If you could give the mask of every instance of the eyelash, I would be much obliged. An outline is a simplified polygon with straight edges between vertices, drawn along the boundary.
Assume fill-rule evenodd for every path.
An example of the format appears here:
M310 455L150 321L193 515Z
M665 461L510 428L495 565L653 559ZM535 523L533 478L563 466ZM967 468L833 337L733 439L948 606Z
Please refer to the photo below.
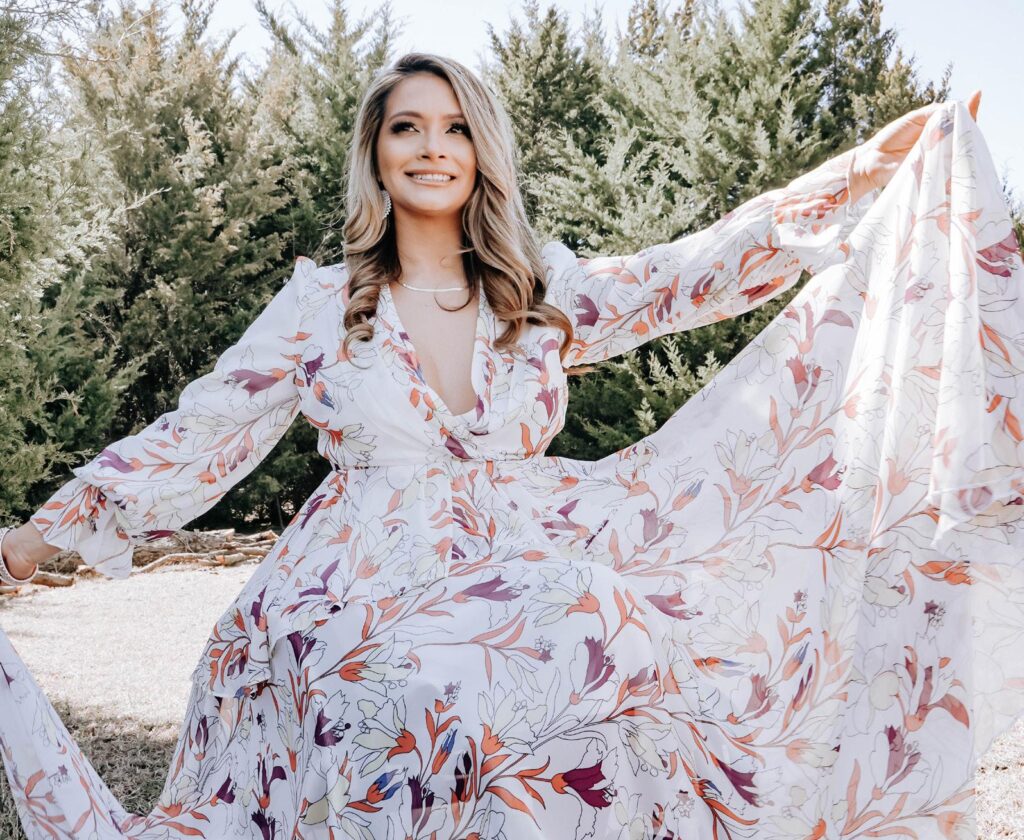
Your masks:
M415 127L414 124L408 121L402 121L394 124L392 127L392 133L400 133L407 127ZM452 124L452 127L459 127L466 136L470 136L468 126L464 123L456 122Z

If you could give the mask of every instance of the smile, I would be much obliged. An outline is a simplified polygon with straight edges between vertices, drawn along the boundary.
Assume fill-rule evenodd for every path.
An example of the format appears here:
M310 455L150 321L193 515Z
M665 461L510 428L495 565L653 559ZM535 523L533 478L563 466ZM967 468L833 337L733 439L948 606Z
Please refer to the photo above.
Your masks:
M431 173L429 174L410 174L410 177L417 182L426 183L446 183L453 180L453 176L439 173Z

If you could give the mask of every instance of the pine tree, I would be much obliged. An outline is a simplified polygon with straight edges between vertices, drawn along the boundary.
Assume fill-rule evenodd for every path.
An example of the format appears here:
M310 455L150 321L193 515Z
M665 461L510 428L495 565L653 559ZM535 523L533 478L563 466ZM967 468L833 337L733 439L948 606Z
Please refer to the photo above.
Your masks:
M637 0L615 52L601 106L609 127L590 154L565 131L558 136L556 159L537 185L537 228L585 255L631 253L657 242L666 242L708 226L741 202L781 185L856 143L858 123L926 95L899 55L891 65L885 43L874 52L857 42L872 37L874 22L858 23L841 16L834 27L820 25L820 0L755 0L740 7L736 25L716 4L689 2L672 9L651 0ZM663 399L652 400L640 383L671 363L668 339L601 372L626 399L611 400L574 380L570 406L591 425L590 433L571 419L551 451L592 458L607 454L608 434L598 435L593 418L601 418L608 428L640 428L639 424L665 420L693 391L662 388ZM700 371L730 361L800 290L799 284L782 296L738 318L671 337L672 352L678 353L687 375L675 378L699 389ZM825 119L830 96L840 103ZM834 2L825 12L838 13Z
M156 3L144 12L129 3L112 13L97 4L90 9L91 26L81 55L70 55L63 63L68 119L91 158L92 187L112 211L121 210L115 238L81 276L62 285L62 303L55 308L71 318L83 297L101 299L100 318L50 324L51 338L63 340L65 350L44 360L61 380L83 376L74 354L88 340L103 336L115 352L110 379L138 372L115 399L102 399L91 389L78 388L62 421L67 432L86 447L64 452L71 462L91 456L109 440L136 431L176 405L181 390L192 379L208 370L216 356L236 339L275 290L294 260L287 225L279 215L291 199L284 181L287 167L253 139L253 108L235 89L236 66L226 55L228 43L210 44L203 42L212 4L183 0L186 27L180 38L170 36L164 9Z
M274 146L282 158L293 161L292 188L295 198L288 212L288 226L294 233L295 249L321 263L339 261L343 253L341 230L343 226L348 158L359 103L372 78L391 58L397 31L388 3L378 6L370 17L352 21L342 0L331 0L329 23L323 32L300 15L297 31L257 0L256 8L273 39L273 49L266 68L244 84L249 95L257 104L259 121L267 143Z
M50 55L59 49L49 34L76 21L75 4L54 0L22 13L8 7L0 12L0 226L4 232L0 254L0 457L5 481L0 482L0 517L23 517L34 509L64 465L76 461L76 451L93 443L94 420L100 424L116 409L121 391L131 381L132 369L113 369L113 349L98 311L104 295L88 278L94 261L110 247L118 217L94 192L89 154L82 154L81 136L66 119L52 77Z
M290 199L271 221L274 229L288 234L292 253L306 255L322 265L341 261L348 157L359 102L373 75L389 61L396 32L387 6L379 8L373 18L352 21L341 0L333 0L328 25L323 31L299 15L297 30L258 1L257 9L274 42L266 66L241 84L253 108L252 141L281 163ZM316 449L317 431L302 420L296 422L270 455L266 463L240 483L220 504L195 523L197 527L251 521L283 528L302 502L311 495L329 468Z
M713 222L734 205L795 175L822 157L813 124L820 80L811 68L813 11L811 0L789 0L784 4L761 2L742 14L745 28L736 31L724 13L690 5L675 11L663 10L661 24L654 22L654 6L635 7L631 26L656 35L655 41L638 45L629 29L620 41L603 107L609 129L588 141L600 150L593 154L566 131L558 136L556 163L539 182L537 205L540 226L547 234L559 232L570 245L610 253L670 239ZM581 181L591 186L587 202L580 202L576 193ZM652 55L652 43L662 50Z
M600 45L585 31L581 39L570 30L567 14L550 5L542 14L538 0L524 0L524 22L513 19L506 32L500 36L489 23L488 30L493 59L483 67L484 78L502 99L509 113L515 135L523 181L522 185L528 212L533 212L539 183L557 164L556 150L565 135L586 154L599 154L598 138L608 129L600 106L605 80Z
M227 43L207 45L202 40L211 7L207 1L183 0L182 10L188 23L180 40L170 38L162 8L156 4L144 13L127 4L114 14L98 10L87 57L67 62L76 107L103 143L119 193L126 198L143 196L128 215L121 242L122 258L111 268L122 296L114 316L128 353L145 361L144 373L128 393L119 431L133 431L174 405L180 390L241 332L276 287L291 261L287 237L277 229L276 215L290 199L281 181L283 166L250 141L252 110L233 88L234 65L226 57Z
M823 71L822 90L825 99L818 111L818 129L822 136L838 142L861 142L890 121L917 107L948 98L949 67L937 85L930 82L922 87L917 81L912 61L908 63L896 43L896 32L891 29L882 29L883 0L857 0L851 9L849 0L826 0L825 11L817 30L817 57L812 67Z
M53 447L47 444L26 445L30 427L42 421L41 406L43 390L32 370L26 343L38 328L38 316L32 301L40 292L40 278L29 273L26 266L45 252L47 229L44 214L47 186L32 175L33 165L45 155L43 126L33 122L30 105L31 54L38 38L26 18L4 11L0 16L0 232L0 349L0 435L0 460L5 478L0 484L0 518L5 519L25 505L25 494L35 474L41 473Z

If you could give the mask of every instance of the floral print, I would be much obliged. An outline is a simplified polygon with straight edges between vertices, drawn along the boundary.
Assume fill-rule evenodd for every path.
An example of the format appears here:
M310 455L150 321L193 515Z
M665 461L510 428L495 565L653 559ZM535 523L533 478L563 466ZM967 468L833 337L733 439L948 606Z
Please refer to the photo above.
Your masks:
M344 353L340 318L347 298L345 268L299 260L291 279L212 371L186 387L176 410L101 452L31 518L46 538L114 577L127 575L132 545L174 530L206 510L263 458L299 412L319 430L319 450L333 468L214 627L194 673L191 696L162 796L149 814L127 814L99 779L1 632L0 747L29 838L617 838L973 838L973 762L1024 708L1024 566L1020 382L1024 381L1024 269L983 137L961 102L933 113L919 141L886 189L849 206L847 151L785 186L748 201L702 232L628 256L582 259L558 242L546 244L547 295L576 325L569 365L602 361L664 335L738 315L783 292L807 269L814 278L761 334L653 435L590 463L543 454L564 423L567 389L557 330L530 326L515 351L496 350L497 318L482 296L473 353L474 409L455 416L428 383L389 293L381 295L373 342Z

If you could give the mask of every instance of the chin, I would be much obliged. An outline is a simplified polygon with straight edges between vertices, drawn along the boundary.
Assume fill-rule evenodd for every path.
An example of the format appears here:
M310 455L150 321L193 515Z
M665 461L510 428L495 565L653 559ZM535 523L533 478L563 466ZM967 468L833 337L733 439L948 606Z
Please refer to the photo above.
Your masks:
M460 213L466 202L460 203L430 204L409 202L402 205L403 209L409 213L414 215L432 217L443 217Z

